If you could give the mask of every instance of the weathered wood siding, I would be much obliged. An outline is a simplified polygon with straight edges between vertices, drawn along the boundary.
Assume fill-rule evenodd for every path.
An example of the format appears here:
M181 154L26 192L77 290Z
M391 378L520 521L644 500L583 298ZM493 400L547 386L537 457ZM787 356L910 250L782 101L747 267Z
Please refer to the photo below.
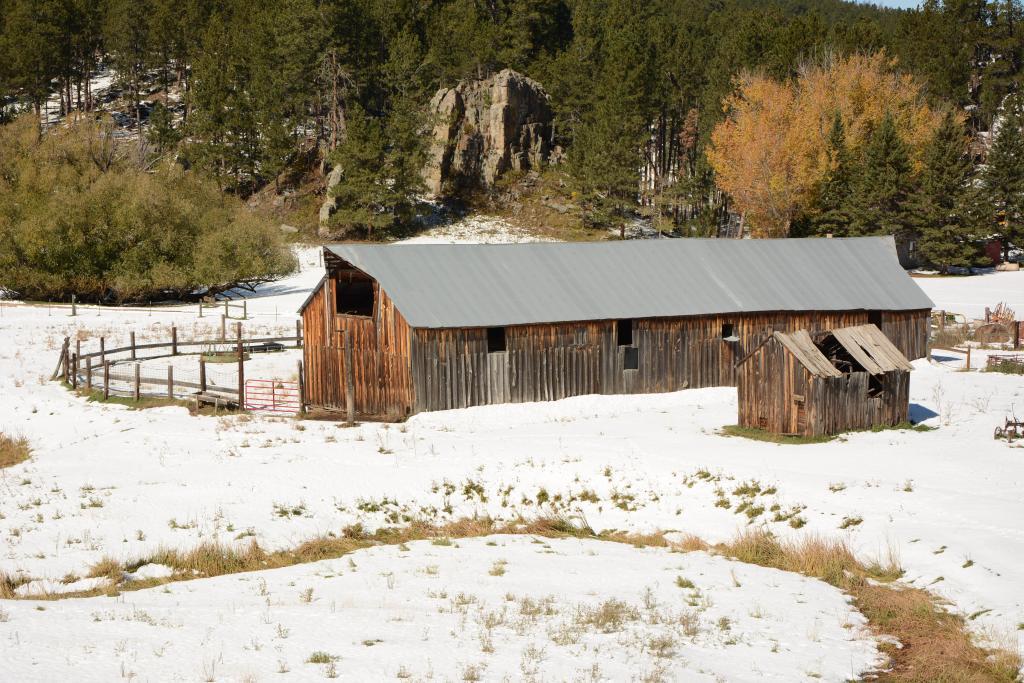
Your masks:
M544 324L506 327L506 351L488 353L486 328L412 329L412 379L415 395L413 412L448 409L498 403L554 400L577 395L669 392L687 388L736 385L735 363L775 330L789 332L804 328L813 331L869 323L868 311L850 312L784 312L633 320L632 346L638 353L638 368L625 370L626 347L617 345L616 321ZM928 311L885 314L892 340L910 359L925 355ZM722 340L722 325L732 324L736 342Z
M877 426L890 426L907 421L909 406L909 371L889 371L880 377L882 392L877 396L869 396L870 375L866 372L854 372L838 377L817 377L808 372L790 352L774 339L764 345L740 366L737 387L739 425L777 433L817 436Z
M413 407L410 354L410 328L389 297L374 284L374 311L372 316L343 315L335 312L336 278L327 278L303 310L303 322L307 331L304 356L307 401L314 406L331 410L346 410L346 393L345 338L350 339L355 412L363 417L399 418L410 414Z
M915 311L908 311L882 312L882 319L881 330L903 354L909 361L927 357L931 310L929 309Z
M302 311L306 338L304 350L307 400L311 405L334 410L346 409L345 334L351 339L356 413L364 417L400 418L415 412L511 402L554 400L577 395L669 392L685 388L737 385L736 363L774 331L823 330L880 321L882 330L909 359L925 357L930 311L879 312L786 312L714 315L677 318L634 319L630 350L619 345L615 320L513 326L505 328L506 350L488 353L486 328L411 329L387 293L374 281L374 309L371 317L336 314L337 283L343 278L367 278L361 272L335 267ZM626 353L637 353L637 369L625 369ZM738 341L724 341L721 329L728 323ZM787 430L795 418L787 415Z

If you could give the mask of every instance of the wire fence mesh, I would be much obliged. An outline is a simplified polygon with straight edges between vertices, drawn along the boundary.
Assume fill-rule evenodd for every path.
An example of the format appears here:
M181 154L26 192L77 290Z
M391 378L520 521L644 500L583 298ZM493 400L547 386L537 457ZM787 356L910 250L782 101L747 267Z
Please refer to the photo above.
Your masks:
M72 352L70 343L67 339L61 353L67 378L73 386L120 396L187 398L201 392L223 394L241 403L243 398L239 389L239 370L237 355L239 340L243 347L243 363L254 353L302 347L301 329L296 336L226 340L178 340L175 335L172 341L140 344L104 350L100 341L100 350L85 351L77 343L75 348L82 352L82 358ZM183 367L183 360L190 357L196 360L193 367Z

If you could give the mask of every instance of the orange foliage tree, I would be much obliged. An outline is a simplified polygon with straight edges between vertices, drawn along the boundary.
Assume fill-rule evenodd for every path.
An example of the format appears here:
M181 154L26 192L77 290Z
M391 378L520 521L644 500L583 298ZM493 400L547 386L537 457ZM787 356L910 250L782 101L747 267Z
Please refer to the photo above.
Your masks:
M714 128L707 154L719 187L730 195L754 237L787 237L793 218L812 206L819 189L830 168L827 139L837 111L842 116L848 148L856 155L872 130L889 112L893 117L917 167L924 147L941 122L943 113L927 105L920 82L895 70L895 62L882 53L829 59L823 64L804 66L795 80L780 82L752 72L738 77L736 91L723 102L726 118Z

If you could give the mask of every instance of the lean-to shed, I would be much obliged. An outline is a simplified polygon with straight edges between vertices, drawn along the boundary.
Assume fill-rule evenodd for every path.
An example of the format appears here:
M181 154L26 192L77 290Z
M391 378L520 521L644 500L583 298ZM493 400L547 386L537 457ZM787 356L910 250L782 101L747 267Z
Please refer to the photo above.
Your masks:
M682 239L490 245L337 245L324 247L325 276L301 308L305 331L304 374L307 403L316 408L345 409L347 380L352 380L356 414L396 419L417 412L488 404L559 399L573 395L664 392L685 388L736 385L735 363L775 331L822 330L872 323L880 327L908 358L925 356L931 302L898 264L893 238L750 240Z
M738 384L739 425L778 433L810 436L829 435L851 430L898 424L907 421L909 404L909 373L912 369L911 363L876 326L870 324L835 329L812 334L805 330L790 332L775 332L738 362Z

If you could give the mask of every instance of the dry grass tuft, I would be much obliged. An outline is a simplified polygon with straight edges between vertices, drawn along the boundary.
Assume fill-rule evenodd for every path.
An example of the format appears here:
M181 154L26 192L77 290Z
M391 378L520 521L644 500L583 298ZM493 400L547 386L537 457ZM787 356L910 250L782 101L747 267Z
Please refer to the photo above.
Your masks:
M30 457L31 451L28 440L22 436L12 436L0 431L0 469L10 467L25 461Z
M869 577L881 580L897 578L903 573L899 567L876 564L871 566L878 568L870 572L859 562L844 541L811 535L797 541L782 543L769 532L762 530L742 532L735 540L719 547L720 551L741 561L817 577L835 586L846 589L850 581L856 577Z
M98 562L92 565L86 575L88 578L107 578L115 584L121 580L125 571L120 561L110 557L104 557Z
M17 588L30 581L26 578L12 576L4 572L0 572L0 599L15 599L19 597L15 592Z
M921 589L907 588L896 590L887 586L865 584L852 591L856 605L876 631L895 635L903 647L882 646L894 664L892 670L881 674L877 680L894 682L915 681L945 683L969 681L999 681L1007 683L1018 681L1018 673L1024 663L1018 653L1007 650L986 650L974 643L962 617L946 611L933 595Z
M709 544L699 537L693 534L686 534L681 538L674 541L670 544L673 549L684 552L706 551L710 548Z
M130 566L137 567L147 564L162 564L170 567L185 577L210 577L276 567L285 565L268 562L268 555L254 540L247 545L235 546L214 542L201 543L190 550L161 549L149 557L135 562Z

